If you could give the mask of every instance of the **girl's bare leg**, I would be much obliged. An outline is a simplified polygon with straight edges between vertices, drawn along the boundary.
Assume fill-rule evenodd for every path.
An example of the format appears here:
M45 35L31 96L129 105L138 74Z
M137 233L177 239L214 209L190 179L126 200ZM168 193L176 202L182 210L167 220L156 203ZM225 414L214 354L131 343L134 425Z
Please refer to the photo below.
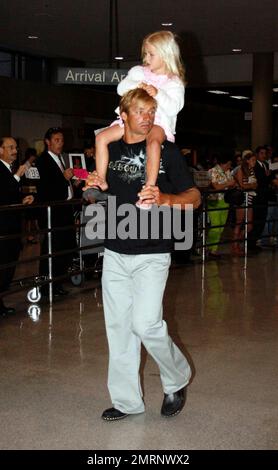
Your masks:
M96 170L99 176L103 181L99 188L103 191L107 190L108 186L106 179L108 165L109 161L109 157L108 146L110 143L121 139L124 134L124 129L118 125L114 125L98 133L96 139Z
M161 144L165 141L166 137L164 130L160 126L154 125L147 137L147 141L146 152L147 154L146 167L145 186L155 186L157 179L159 171L161 154ZM139 201L135 204L139 207L143 209L150 209L152 205L146 204L145 205L143 200L139 199Z
M161 154L161 144L165 141L166 137L164 130L160 126L154 125L147 137L147 151L146 174L146 180L145 185L156 185L156 183L159 171Z

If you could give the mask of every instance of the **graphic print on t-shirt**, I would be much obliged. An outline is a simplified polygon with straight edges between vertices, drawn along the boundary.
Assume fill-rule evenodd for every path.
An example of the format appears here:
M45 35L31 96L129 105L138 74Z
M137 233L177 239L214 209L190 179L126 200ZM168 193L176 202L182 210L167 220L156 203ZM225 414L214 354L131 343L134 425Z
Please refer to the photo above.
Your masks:
M119 172L118 175L120 179L129 184L133 182L138 179L141 179L142 183L144 180L144 167L145 155L142 149L137 153L135 149L129 148L131 149L127 149L126 155L121 154L120 160L112 161L109 162L109 170L115 171Z
M142 185L145 181L145 149L138 149L126 146L126 155L122 154L120 160L112 161L109 162L109 170L120 172L119 177L121 179L125 182L129 184L140 178ZM166 173L162 166L162 162L160 160L160 166L159 173Z

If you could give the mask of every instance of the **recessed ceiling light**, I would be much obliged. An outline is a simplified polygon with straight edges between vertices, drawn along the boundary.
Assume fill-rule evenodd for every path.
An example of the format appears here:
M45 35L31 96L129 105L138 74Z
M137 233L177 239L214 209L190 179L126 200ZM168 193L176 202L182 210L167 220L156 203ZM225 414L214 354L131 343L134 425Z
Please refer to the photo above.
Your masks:
M171 22L164 22L166 23L161 23L162 26L171 26L174 24Z
M273 92L278 92L278 87L274 87L273 90Z
M116 60L122 60L125 58L122 56L117 56L113 58Z
M225 91L217 90L207 90L208 94L209 93L220 95L229 95L229 92Z
M241 95L236 96L238 95L234 95L232 96L231 94L230 98L232 98L240 100L248 100L251 98L244 96L239 96Z
M38 36L33 35L29 35L28 38L29 39L38 39Z
M242 49L240 48L234 48L233 47L232 52L236 52L234 53L238 52L236 53L242 52Z
M275 107L278 107L278 104L274 104L271 106Z

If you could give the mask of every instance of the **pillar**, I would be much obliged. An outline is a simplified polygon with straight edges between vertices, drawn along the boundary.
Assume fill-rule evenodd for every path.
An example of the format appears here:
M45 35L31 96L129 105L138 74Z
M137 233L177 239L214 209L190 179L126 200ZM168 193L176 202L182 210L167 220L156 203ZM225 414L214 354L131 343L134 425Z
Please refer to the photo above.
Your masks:
M253 93L252 116L252 148L255 149L258 145L262 145L272 142L272 118L273 110L272 106L273 86L273 53L255 53L253 56Z
M7 109L0 109L0 139L1 137L10 136L11 134L11 111Z

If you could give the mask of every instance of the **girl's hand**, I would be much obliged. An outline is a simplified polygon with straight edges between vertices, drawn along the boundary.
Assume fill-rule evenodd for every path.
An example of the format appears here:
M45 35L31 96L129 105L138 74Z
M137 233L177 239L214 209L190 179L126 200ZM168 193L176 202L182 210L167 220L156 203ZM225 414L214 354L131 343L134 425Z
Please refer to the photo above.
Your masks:
M152 85L147 85L145 89L145 90L151 97L155 97L157 95L158 91L158 89Z
M155 97L158 92L158 89L152 85L148 84L144 82L143 82L138 85L138 88L141 88L145 90L151 97Z
M143 87L148 85L144 82L140 82L142 83L139 83L137 87L140 88L144 89L145 88Z

